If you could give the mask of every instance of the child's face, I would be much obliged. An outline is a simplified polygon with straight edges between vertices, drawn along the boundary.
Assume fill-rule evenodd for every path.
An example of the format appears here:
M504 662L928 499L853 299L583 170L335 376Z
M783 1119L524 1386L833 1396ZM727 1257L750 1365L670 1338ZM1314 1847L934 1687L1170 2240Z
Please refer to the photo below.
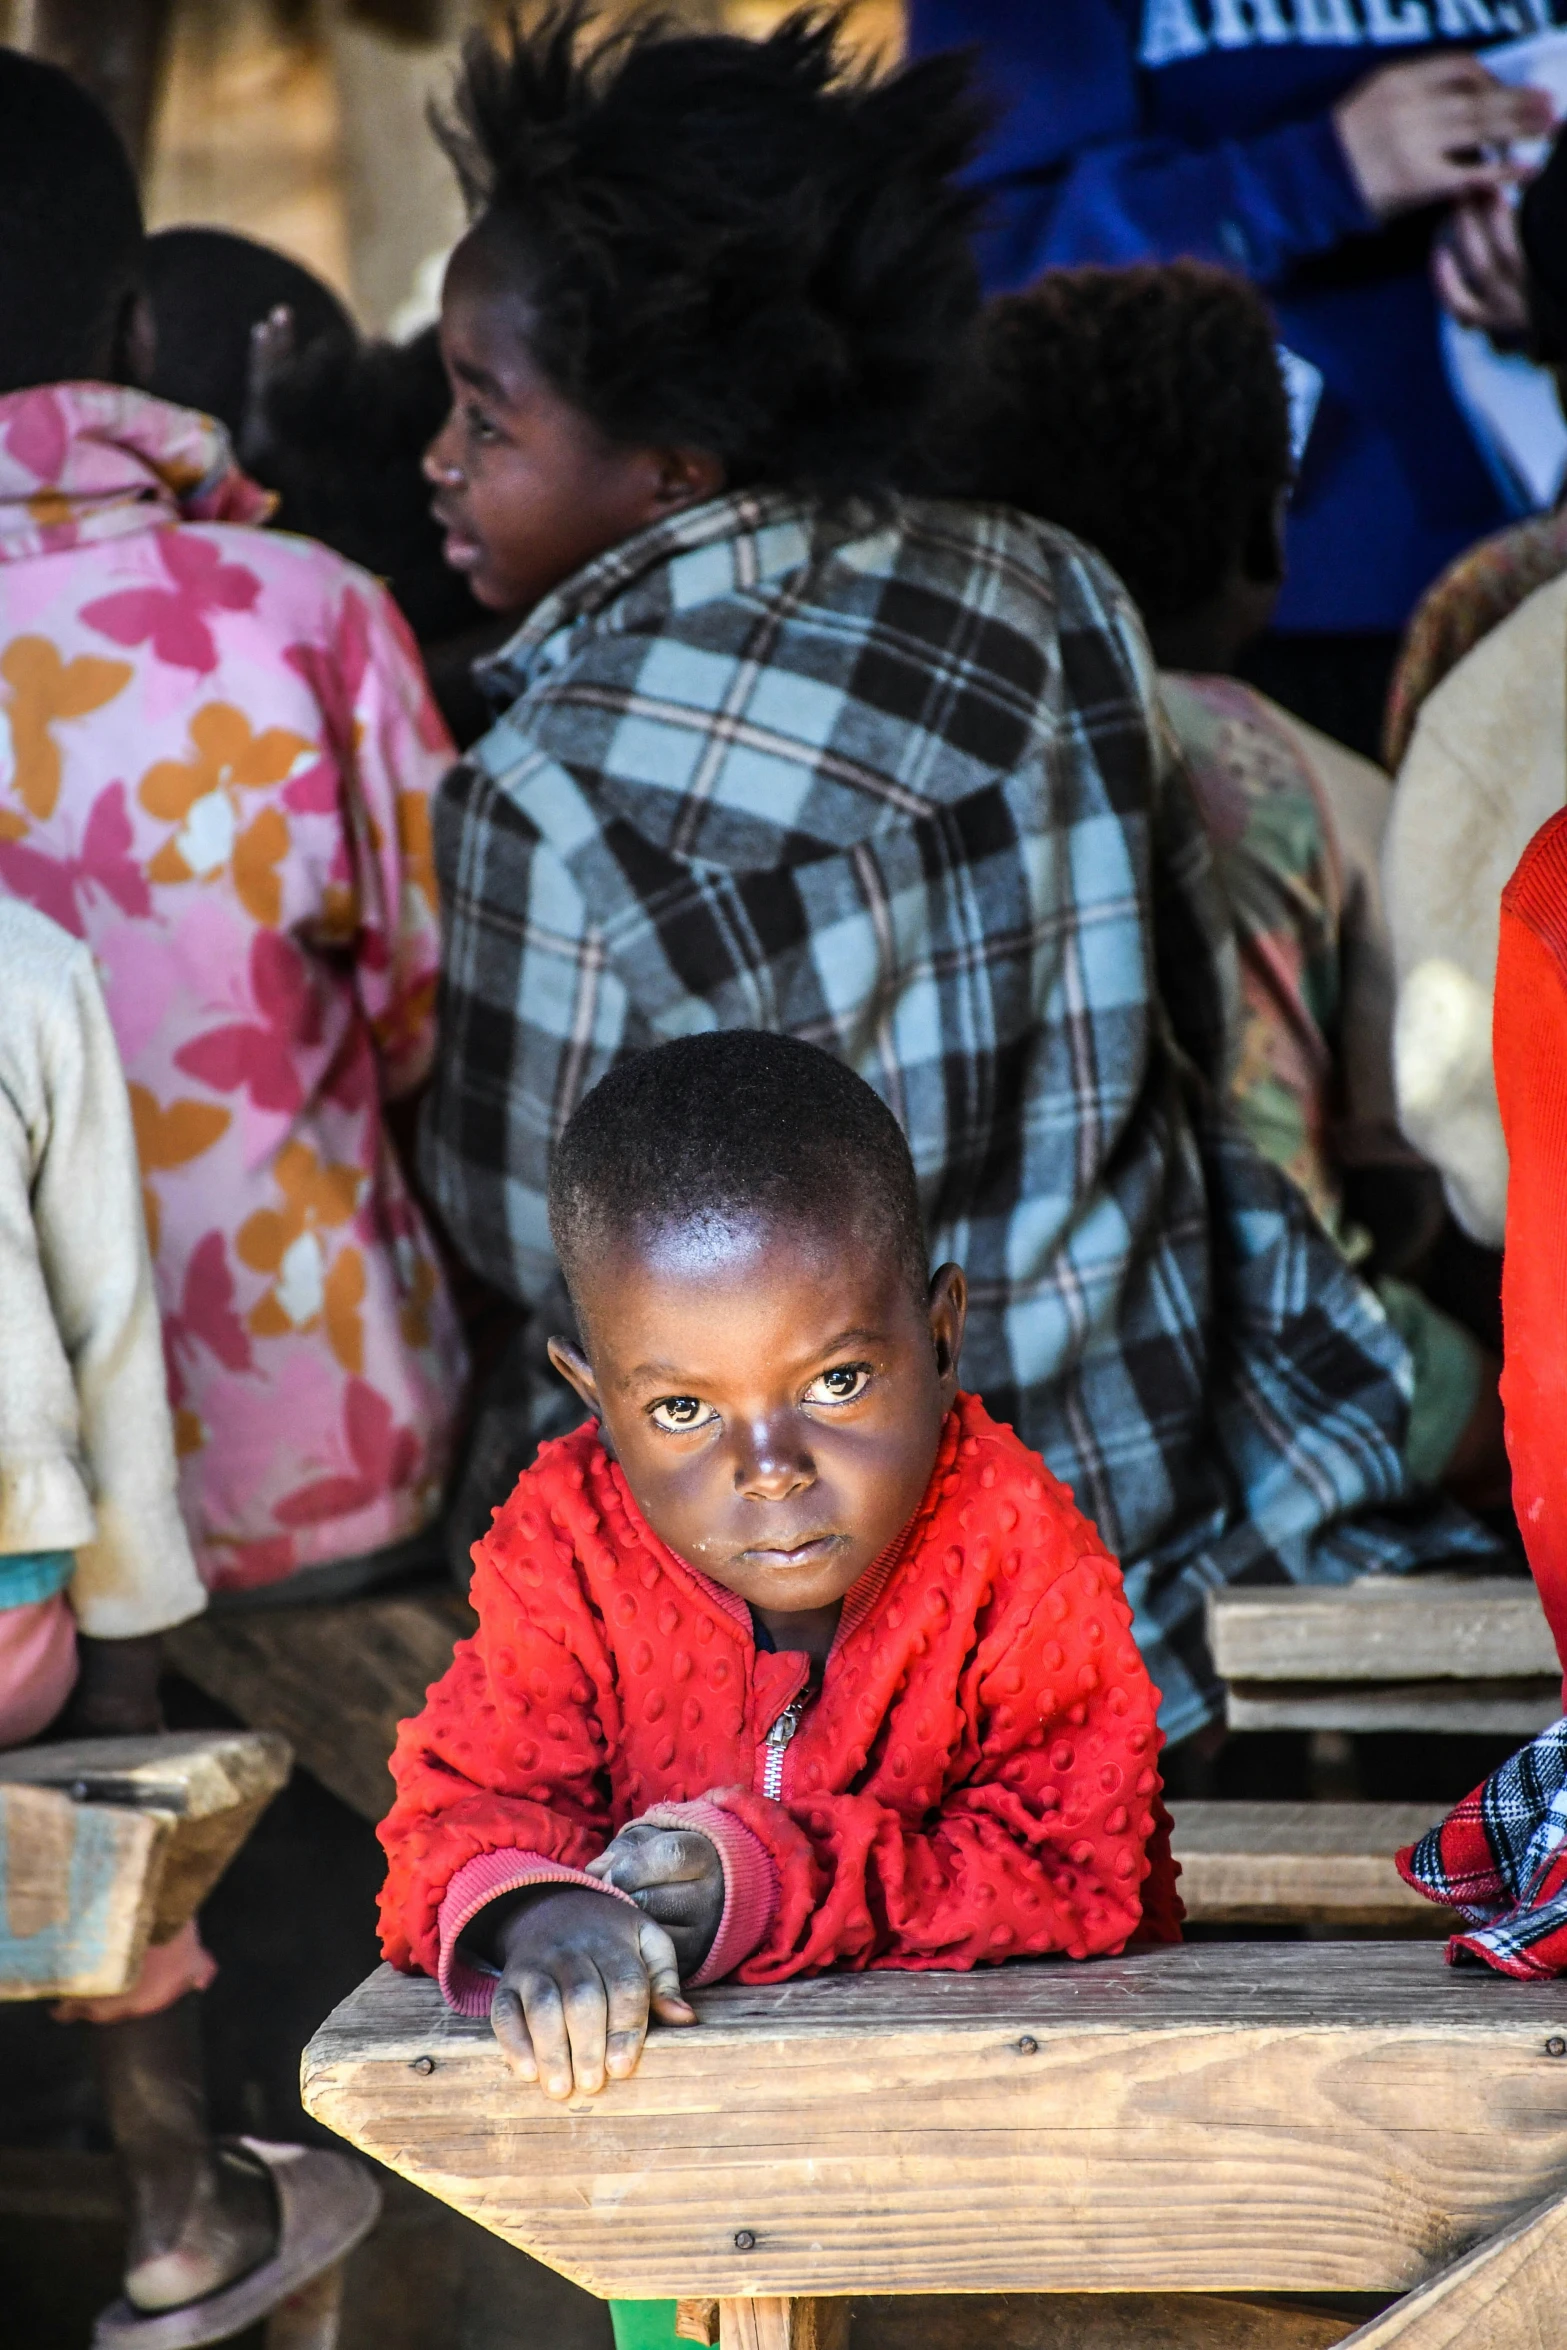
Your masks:
M596 556L677 509L715 494L723 483L720 463L698 452L622 446L607 439L592 421L553 389L529 355L527 305L477 231L465 239L451 259L444 286L440 339L453 399L452 413L426 455L423 469L438 491L431 508L446 533L445 560L465 575L476 599L494 609L523 613Z
M771 1613L808 1613L837 1603L907 1522L924 1494L955 1388L965 1306L964 1276L955 1265L941 1268L921 1309L895 1250L868 1239L849 1217L836 1230L744 1220L724 1227L676 1226L627 1244L573 1276L588 1352L551 1340L551 1359L603 1421L608 1441L647 1522L669 1548L753 1605Z

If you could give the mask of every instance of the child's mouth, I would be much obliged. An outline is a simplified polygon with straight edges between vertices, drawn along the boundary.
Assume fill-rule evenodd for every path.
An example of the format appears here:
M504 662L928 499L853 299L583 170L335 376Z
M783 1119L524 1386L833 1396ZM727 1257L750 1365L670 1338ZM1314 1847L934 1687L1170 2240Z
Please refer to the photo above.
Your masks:
M483 560L483 544L465 530L445 511L437 505L431 508L433 516L444 535L443 560L451 568L461 571L475 570Z
M810 1537L792 1547L774 1546L751 1546L743 1554L748 1560L771 1566L795 1566L814 1563L838 1545L841 1538L837 1534L826 1533Z

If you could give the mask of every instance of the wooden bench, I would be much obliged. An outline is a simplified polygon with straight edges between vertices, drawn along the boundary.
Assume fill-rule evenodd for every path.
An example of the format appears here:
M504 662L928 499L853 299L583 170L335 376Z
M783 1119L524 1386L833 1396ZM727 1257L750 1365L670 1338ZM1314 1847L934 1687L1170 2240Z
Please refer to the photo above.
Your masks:
M0 2000L113 1996L134 1983L149 1943L167 1942L194 1913L289 1772L292 1757L283 1738L246 1730L87 1740L0 1753Z
M1439 1731L1527 1738L1560 1716L1563 1673L1533 1583L1525 1578L1444 1575L1373 1577L1345 1586L1221 1590L1208 1595L1208 1634L1216 1665L1227 1685L1227 1722L1233 1730Z
M474 1614L457 1592L204 1614L166 1636L166 1650L176 1669L250 1726L279 1733L288 1740L300 1765L361 1816L378 1823L390 1806L392 1787L387 1768L399 1721L421 1710L427 1689L448 1667L456 1641L474 1628Z
M380 1969L324 2022L303 2057L303 2101L317 2119L414 2182L601 2296L678 2296L727 2350L822 2350L839 2336L833 2304L855 2295L986 2293L1162 2297L1167 2331L1123 2336L1186 2345L1225 2337L1179 2325L1212 2296L1412 2295L1361 2328L1303 2334L1279 2311L1269 2345L1336 2339L1421 2350L1472 2338L1490 2350L1544 2350L1567 2295L1567 1985L1528 1986L1448 1968L1429 1944L1194 1945L1079 1966L1054 1961L961 1975L882 1975L698 1992L699 2028L654 2031L634 2079L560 2109L508 2075L486 2026L451 2016L433 1984ZM1487 2313L1482 2336L1451 2322L1479 2294Z

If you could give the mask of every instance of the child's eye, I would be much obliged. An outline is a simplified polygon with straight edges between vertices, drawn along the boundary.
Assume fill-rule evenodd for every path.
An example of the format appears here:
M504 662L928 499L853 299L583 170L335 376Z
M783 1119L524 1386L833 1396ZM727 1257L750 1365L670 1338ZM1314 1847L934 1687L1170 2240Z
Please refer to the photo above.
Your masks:
M864 1393L872 1375L871 1366L864 1364L839 1365L819 1375L807 1389L803 1400L808 1403L827 1404L841 1404L856 1400Z
M470 404L465 408L464 415L470 437L480 441L488 441L499 437L497 429L489 418L480 410Z
M708 1424L718 1416L700 1399L688 1395L660 1399L649 1408L654 1425L669 1433L686 1433Z

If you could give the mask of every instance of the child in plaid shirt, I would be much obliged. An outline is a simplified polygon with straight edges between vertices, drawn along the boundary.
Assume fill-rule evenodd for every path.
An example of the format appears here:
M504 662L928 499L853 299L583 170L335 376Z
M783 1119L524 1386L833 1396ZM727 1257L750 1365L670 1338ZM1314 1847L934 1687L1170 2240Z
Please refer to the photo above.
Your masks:
M584 56L571 10L469 55L452 145L477 214L446 275L441 333L454 410L426 459L451 561L518 629L484 674L501 716L437 794L433 832L442 906L441 1049L423 1124L421 1167L457 1247L531 1318L480 1415L459 1522L465 1535L579 1405L548 1372L538 1338L569 1314L545 1211L550 1152L583 1094L623 1056L702 1029L764 1028L824 1045L874 1086L907 1134L932 1247L969 1272L966 1381L1074 1491L1120 1559L1172 1741L1196 1732L1221 1704L1202 1626L1206 1593L1231 1580L1337 1580L1486 1550L1490 1540L1448 1505L1404 1505L1407 1352L1298 1194L1218 1113L1222 978L1234 948L1138 619L1109 568L1065 533L1005 509L907 495L979 316L963 166L973 120L965 60L933 57L877 83L851 72L824 21L790 20L764 41L635 30Z

